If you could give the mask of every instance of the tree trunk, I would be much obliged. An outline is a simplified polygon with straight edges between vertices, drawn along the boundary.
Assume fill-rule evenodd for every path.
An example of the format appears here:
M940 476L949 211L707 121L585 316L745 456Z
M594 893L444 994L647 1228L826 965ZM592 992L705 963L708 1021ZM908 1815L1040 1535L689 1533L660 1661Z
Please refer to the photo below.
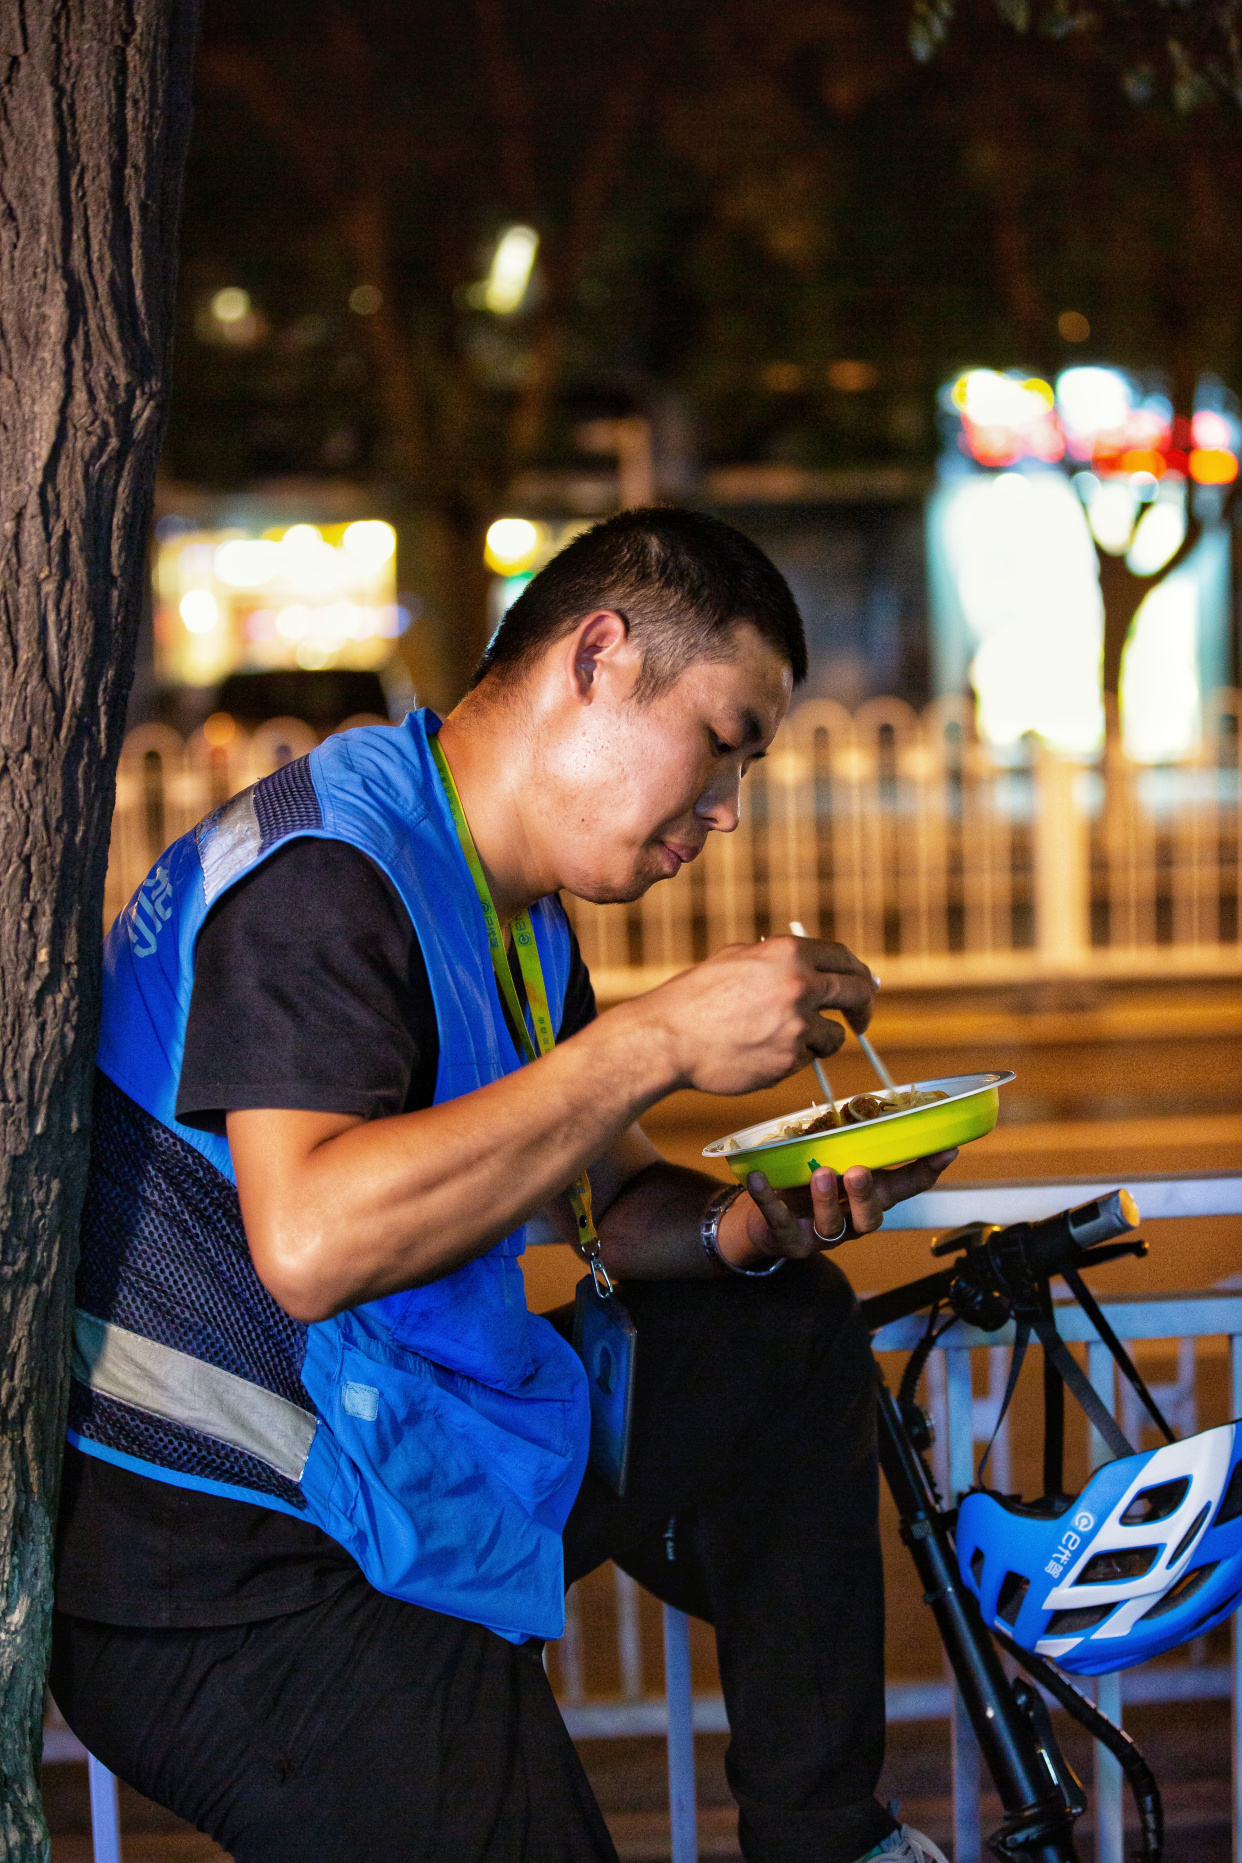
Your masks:
M1119 695L1122 659L1136 613L1147 594L1163 577L1141 578L1129 570L1124 559L1099 550L1097 554L1105 621L1102 672L1103 690L1115 696Z
M36 1781L51 1596L51 1552L66 1389L66 1349L98 1015L102 904L114 779L132 663L172 338L177 215L190 117L190 79L199 0L7 0L0 24L0 1328L0 1859L28 1863L48 1855Z

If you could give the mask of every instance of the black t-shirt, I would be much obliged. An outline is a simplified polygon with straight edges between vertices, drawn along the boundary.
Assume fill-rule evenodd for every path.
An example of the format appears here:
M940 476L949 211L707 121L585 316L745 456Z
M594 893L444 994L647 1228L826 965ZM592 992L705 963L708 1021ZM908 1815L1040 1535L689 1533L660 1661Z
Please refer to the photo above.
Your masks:
M199 935L176 1117L200 1129L223 1132L226 1111L269 1107L356 1113L374 1119L431 1105L438 1063L438 1035L426 965L408 913L385 874L366 856L341 841L295 839L233 888L210 912ZM57 1603L62 1612L106 1622L159 1628L247 1622L310 1606L347 1582L357 1567L340 1546L314 1525L266 1507L225 1499L149 1479L69 1447L66 1454L58 1543ZM559 1039L583 1028L596 1015L591 981L575 941Z

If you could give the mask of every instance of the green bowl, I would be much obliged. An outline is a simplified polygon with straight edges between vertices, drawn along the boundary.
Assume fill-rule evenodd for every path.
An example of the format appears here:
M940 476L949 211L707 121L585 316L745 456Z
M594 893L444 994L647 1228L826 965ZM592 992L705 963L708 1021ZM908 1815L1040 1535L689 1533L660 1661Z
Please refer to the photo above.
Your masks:
M762 1170L776 1190L807 1185L814 1169L829 1166L840 1173L854 1164L876 1169L905 1163L972 1141L992 1131L998 1119L999 1088L1016 1077L1011 1071L945 1077L904 1084L903 1088L938 1089L949 1094L949 1099L803 1138L781 1138L781 1130L791 1122L823 1111L823 1105L779 1116L722 1138L704 1149L704 1158L724 1158L737 1180L744 1183L749 1171Z

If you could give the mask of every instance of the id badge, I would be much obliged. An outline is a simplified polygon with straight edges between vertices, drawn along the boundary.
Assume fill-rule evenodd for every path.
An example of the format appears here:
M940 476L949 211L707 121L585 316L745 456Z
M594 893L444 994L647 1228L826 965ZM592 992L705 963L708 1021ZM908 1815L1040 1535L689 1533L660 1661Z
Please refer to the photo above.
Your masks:
M592 1277L588 1274L576 1286L573 1345L587 1372L591 1418L590 1464L620 1497L625 1494L633 1400L637 1330L628 1311L615 1293L604 1300L596 1293Z

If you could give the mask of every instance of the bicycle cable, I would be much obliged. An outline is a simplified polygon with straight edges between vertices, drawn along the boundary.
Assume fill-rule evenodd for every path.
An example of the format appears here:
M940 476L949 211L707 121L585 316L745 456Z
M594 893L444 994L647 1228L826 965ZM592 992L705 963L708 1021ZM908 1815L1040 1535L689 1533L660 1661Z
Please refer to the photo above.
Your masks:
M1131 1736L1111 1721L1050 1662L1022 1648L994 1626L991 1633L997 1642L1043 1688L1057 1700L1085 1730L1115 1757L1127 1780L1137 1809L1140 1827L1140 1847L1134 1854L1139 1863L1159 1863L1163 1853L1164 1831L1163 1808L1159 1787L1151 1768Z

